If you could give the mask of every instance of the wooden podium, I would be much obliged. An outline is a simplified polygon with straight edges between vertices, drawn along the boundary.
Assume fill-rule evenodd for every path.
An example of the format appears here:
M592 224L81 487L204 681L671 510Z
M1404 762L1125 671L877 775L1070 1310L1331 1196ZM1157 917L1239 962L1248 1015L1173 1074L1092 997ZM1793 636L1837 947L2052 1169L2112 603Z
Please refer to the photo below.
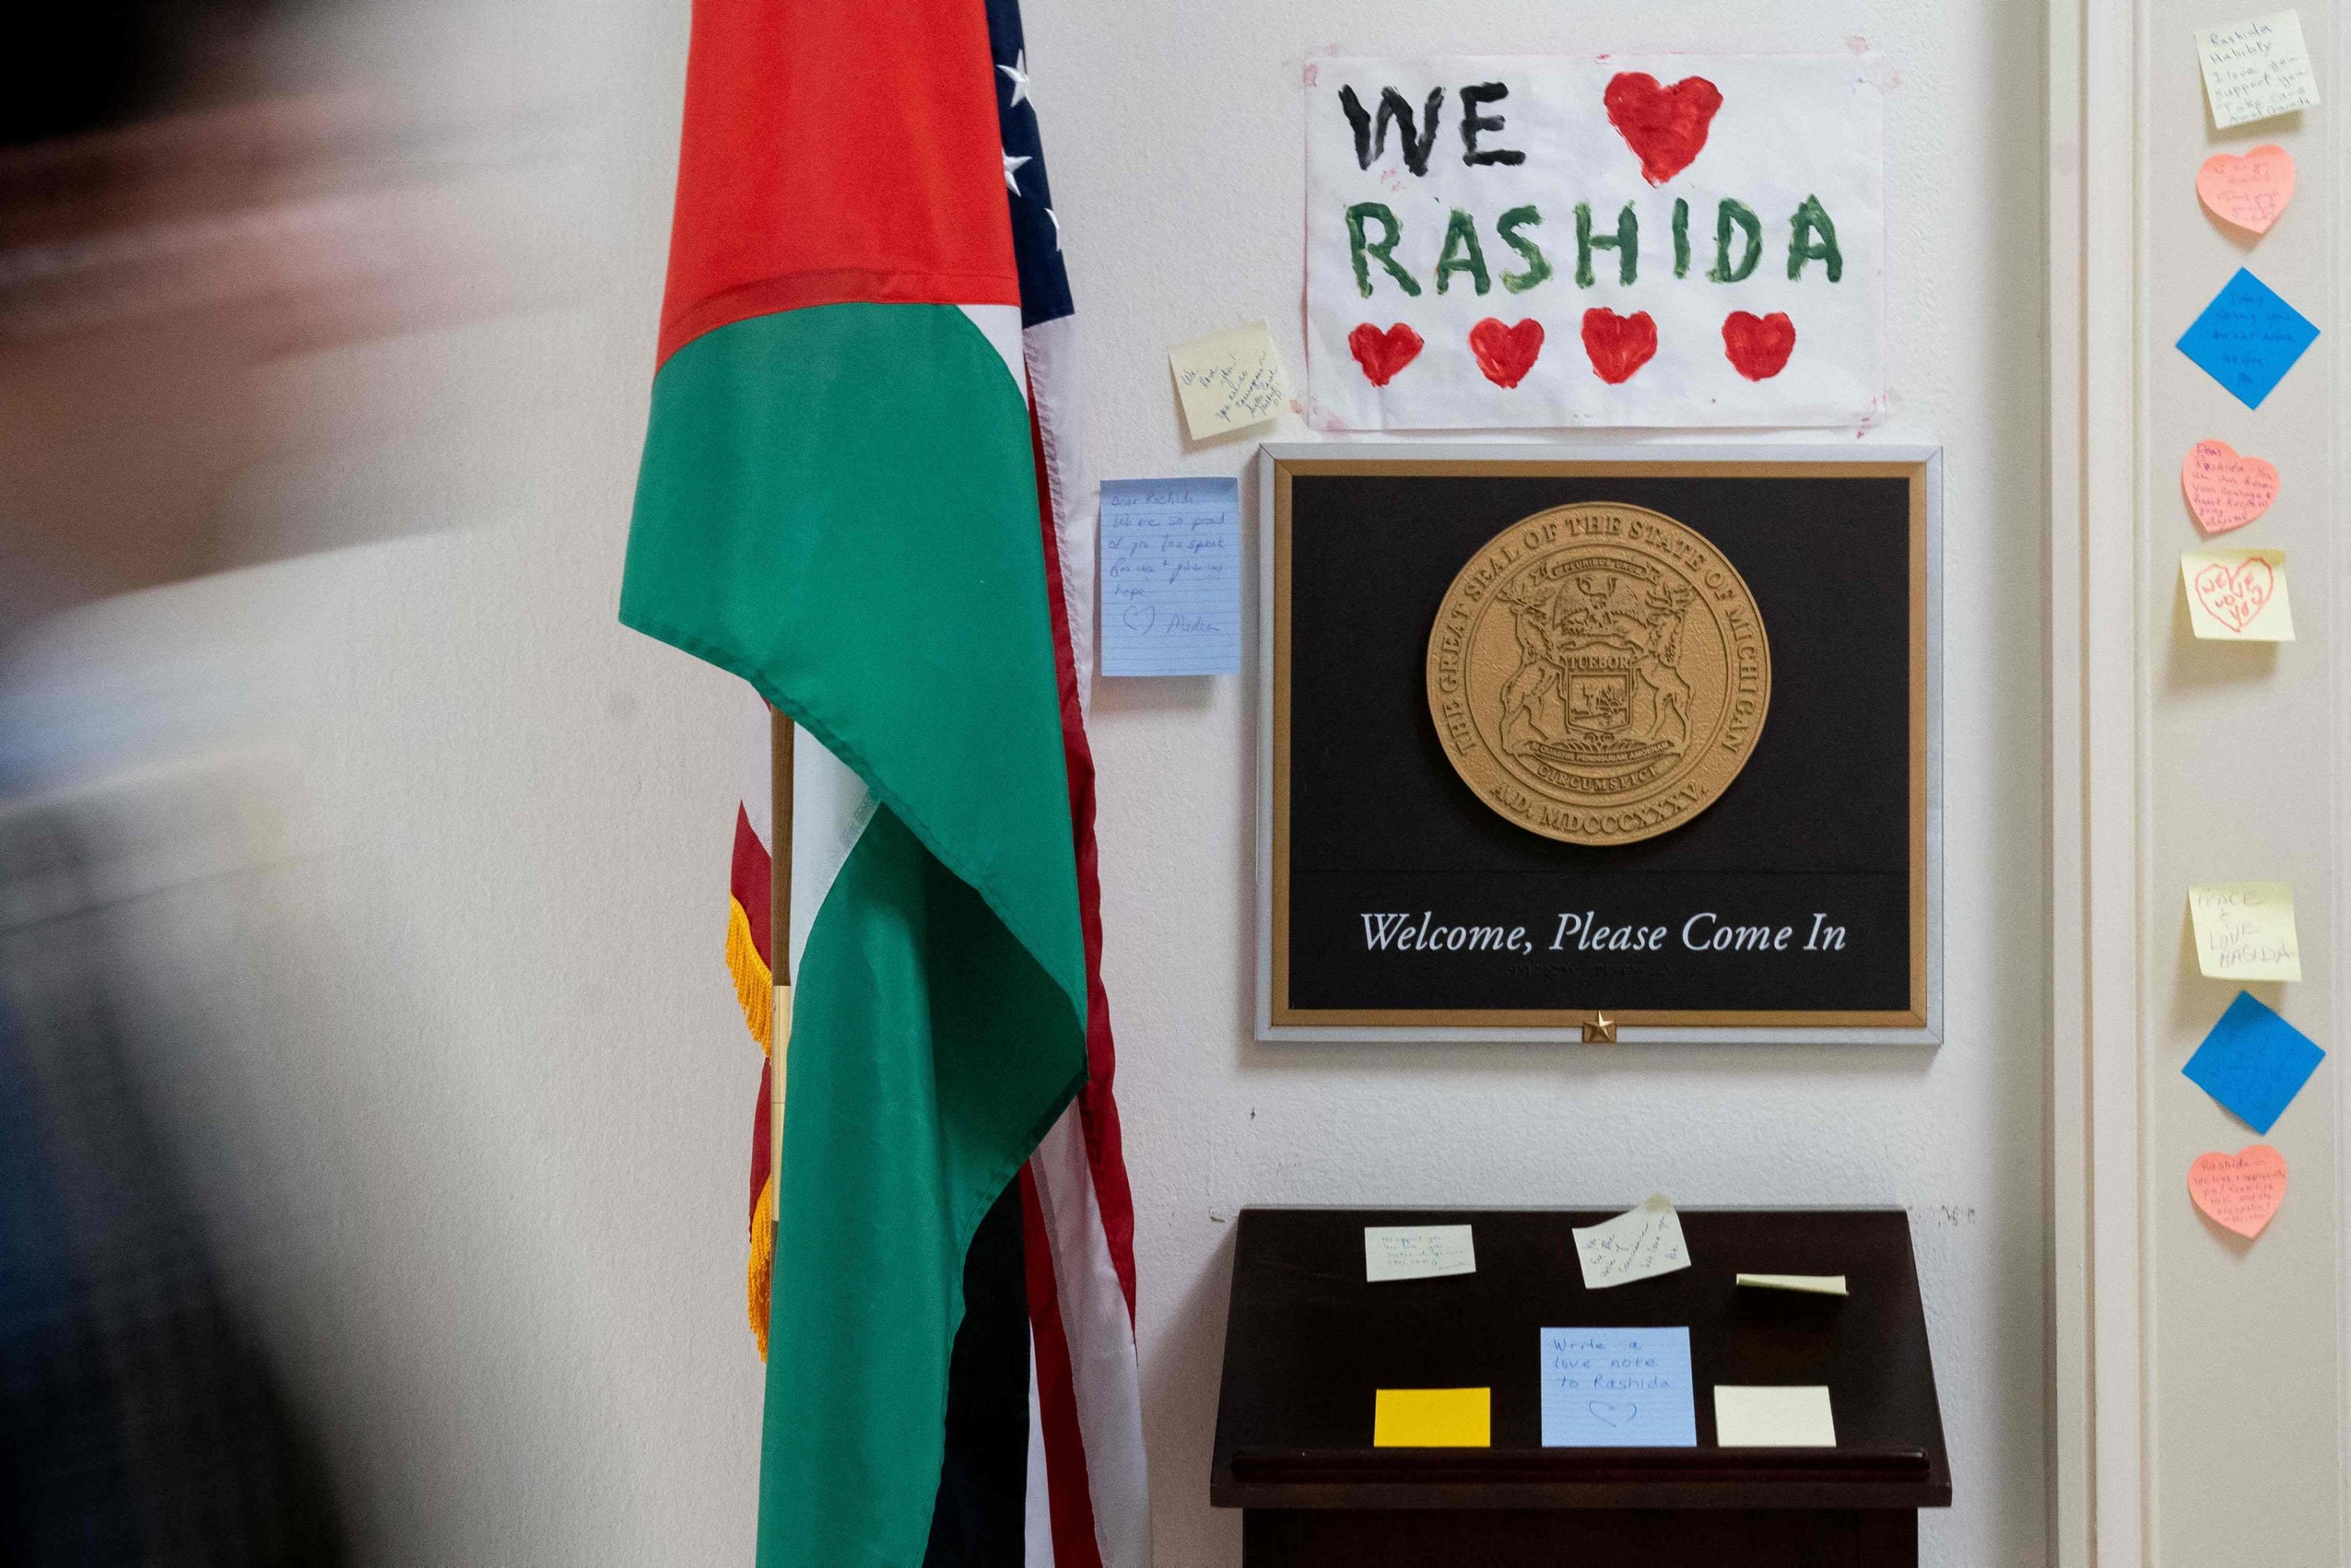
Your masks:
M1917 1508L1949 1506L1952 1492L1906 1210L1682 1209L1693 1265L1685 1270L1600 1291L1583 1289L1570 1229L1607 1219L1614 1210L1246 1208L1238 1217L1210 1500L1243 1510L1246 1568L1468 1564L1474 1568L1653 1568L1737 1563L1742 1568L1916 1568ZM1539 1331L1548 1327L1687 1326L1689 1330L1698 1445L1691 1448L1545 1448L1540 1444ZM1711 1389L1717 1385L1819 1384L1831 1389L1836 1448L1723 1448L1716 1446ZM1376 1388L1491 1387L1491 1448L1373 1448ZM1367 1284L1364 1227L1464 1223L1474 1226L1475 1274ZM1734 1286L1736 1272L1846 1275L1850 1297L1824 1297Z

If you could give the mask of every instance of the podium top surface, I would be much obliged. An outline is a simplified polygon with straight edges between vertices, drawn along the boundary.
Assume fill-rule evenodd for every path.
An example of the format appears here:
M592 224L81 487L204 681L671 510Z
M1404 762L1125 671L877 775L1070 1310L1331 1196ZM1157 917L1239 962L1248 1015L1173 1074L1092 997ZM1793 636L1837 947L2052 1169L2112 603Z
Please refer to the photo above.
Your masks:
M1583 1287L1571 1229L1608 1219L1622 1209L1415 1209L1249 1207L1238 1216L1211 1485L1214 1504L1254 1508L1908 1508L1949 1506L1952 1490L1905 1209L1694 1208L1678 1211L1692 1262L1683 1270L1596 1291ZM1698 1441L1695 1448L1544 1448L1541 1443L1540 1330L1651 1326L1689 1329ZM1831 1390L1836 1448L1723 1448L1717 1446L1711 1389L1718 1385L1825 1385ZM1371 1437L1377 1388L1490 1387L1493 1447L1480 1449L1374 1448ZM1474 1227L1475 1274L1366 1283L1364 1227L1466 1224ZM1737 1272L1845 1275L1851 1294L1841 1299L1735 1286Z

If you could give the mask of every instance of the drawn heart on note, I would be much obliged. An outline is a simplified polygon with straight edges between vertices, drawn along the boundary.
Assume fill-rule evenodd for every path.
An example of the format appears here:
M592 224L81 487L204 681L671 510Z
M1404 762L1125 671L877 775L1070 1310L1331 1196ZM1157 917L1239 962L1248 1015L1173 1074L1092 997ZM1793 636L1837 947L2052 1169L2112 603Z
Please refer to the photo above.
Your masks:
M1539 319L1526 319L1513 326L1506 326L1495 318L1486 318L1472 327L1468 340L1480 369L1488 380L1506 389L1516 387L1536 362L1544 340L1544 330Z
M1796 334L1791 319L1784 312L1774 312L1760 318L1747 311L1733 311L1725 319L1722 329L1726 354L1734 368L1747 380L1759 382L1775 376L1786 366L1795 343Z
M2257 1143L2233 1155L2217 1152L2203 1154L2191 1164L2188 1179L2190 1195L2197 1207L2220 1225L2251 1239L2259 1235L2282 1204L2288 1182L2287 1165L2278 1149Z
M1608 119L1640 159L1645 178L1655 186L1664 184L1693 162L1706 145L1711 120L1724 100L1715 85L1702 77L1688 77L1667 89L1647 73L1626 72L1614 75L1603 93Z
M2194 592L2208 612L2240 634L2260 615L2274 591L2274 573L2267 561L2254 556L2232 569L2217 561L2198 571L2193 580Z
M2291 154L2281 146L2263 145L2241 155L2215 154L2201 164L2196 181L2197 193L2205 206L2226 223L2256 235L2265 234L2291 202L2295 188L2295 167Z
M2223 442L2207 439L2190 448L2182 464L2182 483L2184 495L2196 521L2207 533L2217 534L2245 526L2262 516L2276 499L2280 482L2277 469L2267 461L2241 455Z
M1425 346L1423 338L1407 324L1395 323L1384 331L1367 322L1353 328L1347 340L1352 354L1374 386L1384 386L1419 355Z
M1581 337L1594 371L1604 382L1615 385L1625 382L1656 354L1657 343L1656 324L1645 310L1621 317L1604 308L1593 308L1583 314Z
M1623 1428L1637 1416L1637 1404L1594 1400L1588 1402L1588 1408L1594 1418L1613 1428Z

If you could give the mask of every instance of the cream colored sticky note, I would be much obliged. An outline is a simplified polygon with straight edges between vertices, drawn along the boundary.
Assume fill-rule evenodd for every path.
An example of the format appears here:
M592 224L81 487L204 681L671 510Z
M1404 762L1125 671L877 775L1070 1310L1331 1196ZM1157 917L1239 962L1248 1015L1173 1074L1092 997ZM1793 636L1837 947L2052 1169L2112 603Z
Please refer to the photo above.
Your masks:
M2289 10L2267 16L2196 31L2195 40L2212 121L2216 129L2225 129L2317 105L2320 99L2297 12Z
M2302 974L2291 885L2273 882L2192 885L2188 895L2200 971L2206 977L2230 979L2301 981Z
M2294 637L2287 586L2285 552L2277 549L2189 551L2181 556L2181 569L2194 634L2200 639L2266 642L2291 642Z
M1365 1227L1364 1237L1367 1283L1465 1274L1476 1272L1472 1227L1466 1225L1432 1227Z
M1823 1385L1717 1385L1714 1390L1718 1445L1721 1447L1834 1447L1836 1443L1829 1389Z
M1594 1291L1689 1268L1688 1256L1677 1214L1666 1196L1654 1194L1640 1206L1599 1225L1573 1229L1584 1286Z
M1169 355L1189 435L1196 440L1275 420L1287 397L1281 366L1267 324L1260 321L1234 330L1177 345Z
M1384 1448L1483 1448L1490 1446L1490 1387L1426 1389L1376 1389L1373 1446Z
M1738 1273L1734 1279L1737 1286L1842 1297L1849 1295L1845 1277L1762 1273Z

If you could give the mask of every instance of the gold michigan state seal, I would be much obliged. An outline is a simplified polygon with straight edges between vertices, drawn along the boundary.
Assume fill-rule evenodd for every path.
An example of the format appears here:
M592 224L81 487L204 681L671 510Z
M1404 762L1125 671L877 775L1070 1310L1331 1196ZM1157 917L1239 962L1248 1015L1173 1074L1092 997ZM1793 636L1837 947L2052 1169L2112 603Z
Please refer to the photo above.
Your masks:
M1754 597L1736 569L1703 535L1654 510L1613 503L1584 503L1543 511L1513 525L1484 545L1456 577L1435 619L1426 658L1427 702L1449 761L1483 802L1520 827L1558 841L1611 846L1647 839L1686 823L1719 798L1751 756L1767 713L1771 676L1768 642Z

